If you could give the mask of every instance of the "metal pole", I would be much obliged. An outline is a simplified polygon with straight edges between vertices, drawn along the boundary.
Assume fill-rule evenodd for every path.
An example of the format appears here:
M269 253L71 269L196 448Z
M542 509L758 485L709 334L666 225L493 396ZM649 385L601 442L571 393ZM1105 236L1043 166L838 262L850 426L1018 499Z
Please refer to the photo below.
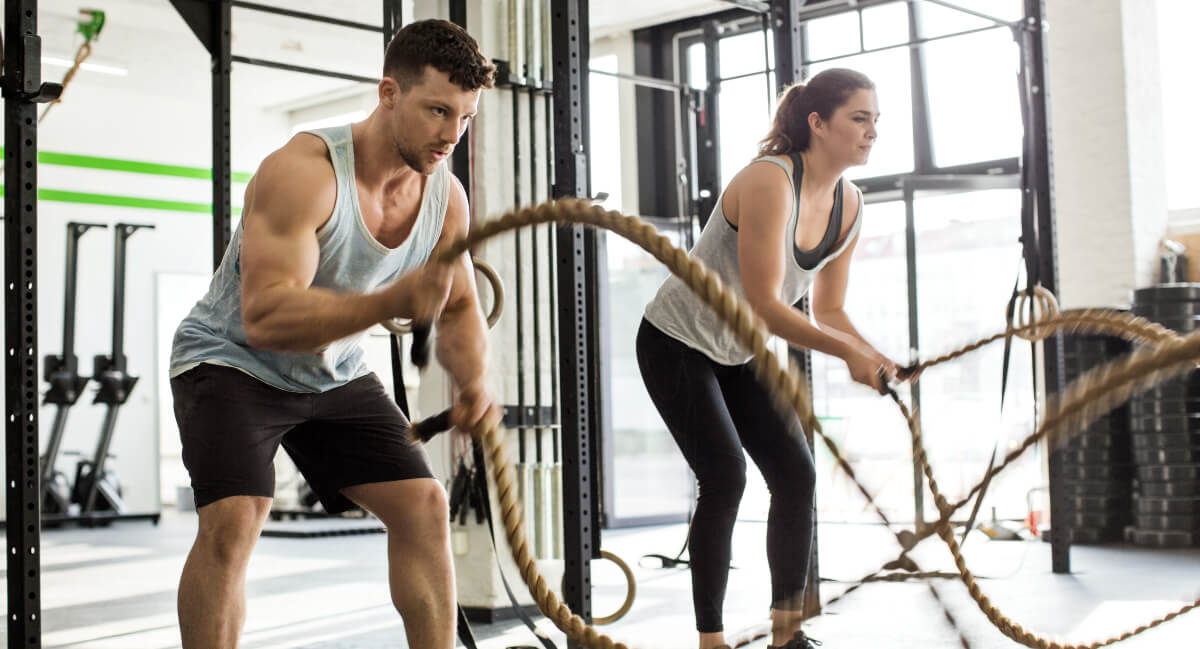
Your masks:
M600 549L593 544L592 508L594 491L591 479L591 372L585 347L588 341L588 319L595 316L588 309L585 267L588 263L584 229L577 225L563 225L556 228L558 301L563 310L559 322L561 385L563 472L564 565L563 596L566 604L586 621L591 622L590 560ZM585 116L588 50L587 0L567 0L553 3L552 25L554 97L555 198L588 196L587 139Z
M1021 47L1028 76L1030 105L1028 126L1033 141L1032 159L1024 161L1032 173L1022 175L1028 184L1024 190L1035 192L1035 199L1040 266L1039 271L1040 284L1057 295L1057 264L1052 165L1051 130L1048 117L1048 94L1046 72L1045 31L1045 0L1025 0L1026 47ZM1061 523L1069 507L1063 481L1064 448L1050 453L1049 463L1051 516L1060 515L1052 535L1052 570L1056 573L1070 573L1070 539ZM1043 348L1046 397L1051 398L1065 390L1063 343L1061 333L1043 340Z
M383 20L383 39L385 51L393 36L403 26L402 8L402 4L401 0L382 0Z
M211 4L212 44L212 102L213 180L212 190L213 264L214 270L219 266L231 236L232 209L231 204L231 105L232 34L231 0L217 0Z
M3 94L5 107L4 201L5 261L5 378L6 481L7 593L8 649L39 649L41 645L39 462L37 336L37 124L36 103L61 94L61 87L41 83L41 45L37 30L38 1L34 0L6 0L5 9Z

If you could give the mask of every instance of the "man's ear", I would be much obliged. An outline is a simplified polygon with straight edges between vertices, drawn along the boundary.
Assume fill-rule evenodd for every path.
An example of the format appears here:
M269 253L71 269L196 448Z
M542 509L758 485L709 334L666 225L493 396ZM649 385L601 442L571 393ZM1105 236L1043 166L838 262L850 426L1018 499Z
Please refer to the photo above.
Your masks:
M396 80L390 77L385 77L380 80L378 87L379 101L382 106L387 109L394 109L399 98L402 92Z

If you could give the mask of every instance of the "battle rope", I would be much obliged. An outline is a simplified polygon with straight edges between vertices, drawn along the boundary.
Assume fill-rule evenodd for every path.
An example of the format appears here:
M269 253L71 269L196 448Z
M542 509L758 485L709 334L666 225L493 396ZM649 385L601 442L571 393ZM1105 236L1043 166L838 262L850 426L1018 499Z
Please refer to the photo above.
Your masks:
M450 263L470 248L491 237L526 226L554 222L590 225L621 234L663 263L717 313L745 348L753 351L752 366L782 412L795 412L803 426L820 437L881 518L887 520L831 439L825 435L811 409L800 378L779 364L778 357L767 349L768 333L747 304L723 286L720 278L641 220L603 209L583 200L567 199L509 211L496 220L489 221L441 253L435 262ZM1118 335L1146 345L1127 357L1092 370L1073 383L1049 409L1039 428L988 474L993 476L1042 438L1054 433L1051 444L1062 443L1068 431L1077 430L1138 392L1192 369L1200 356L1200 332L1182 337L1138 318L1113 312L1081 311L1055 314L982 340L944 356L919 364L915 369L925 369L974 351L993 341L1012 335L1047 336L1057 331ZM498 422L483 431L471 431L480 438L489 457L506 535L513 557L540 610L573 641L593 649L628 649L625 645L599 633L560 601L538 570L524 533L523 513L517 500L512 462L508 459ZM912 433L914 457L925 475L941 516L930 528L948 545L961 579L981 610L1002 633L1021 644L1039 649L1093 649L1124 640L1200 606L1200 599L1162 617L1120 635L1086 645L1062 644L1037 636L1001 614L981 590L968 568L948 522L958 505L953 505L941 494L924 450L918 424L905 404L892 394ZM918 539L901 539L908 553Z

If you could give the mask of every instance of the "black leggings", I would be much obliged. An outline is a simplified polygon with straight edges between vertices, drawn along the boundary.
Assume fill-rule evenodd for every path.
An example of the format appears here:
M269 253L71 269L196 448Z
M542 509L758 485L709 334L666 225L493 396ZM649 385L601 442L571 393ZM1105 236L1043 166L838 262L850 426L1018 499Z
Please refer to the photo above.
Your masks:
M722 608L728 578L733 527L746 482L746 464L742 451L744 447L761 471L771 495L767 529L767 555L772 581L772 608L797 610L805 584L813 535L815 470L809 447L795 418L782 419L749 364L729 366L718 364L643 320L637 336L637 358L647 390L699 482L699 493L689 535L694 605L698 631L703 633L723 631Z

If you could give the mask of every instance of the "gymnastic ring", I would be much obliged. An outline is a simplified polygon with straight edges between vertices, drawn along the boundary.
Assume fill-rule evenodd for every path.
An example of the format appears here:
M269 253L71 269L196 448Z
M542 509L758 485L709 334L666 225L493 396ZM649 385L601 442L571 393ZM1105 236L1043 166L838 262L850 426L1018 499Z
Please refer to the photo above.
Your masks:
M495 269L485 262L477 259L473 259L475 269L485 277L491 285L493 298L492 308L486 318L489 328L494 327L499 320L503 310L504 302L504 293L503 282Z
M497 272L487 263L477 259L472 260L476 271L482 274L488 281L492 287L493 301L492 308L486 318L489 329L495 326L502 314L504 303L504 294L503 283ZM395 335L405 335L412 332L412 320L400 318L390 318L379 323L387 330Z
M614 614L606 616L593 616L593 624L599 626L611 624L623 618L631 609L636 596L636 580L630 567L618 556L606 550L601 550L600 557L615 564L624 573L627 583L627 593L624 601Z
M1022 329L1036 323L1037 321L1055 317L1059 312L1059 305L1054 295L1047 289L1040 285L1034 286L1032 298L1027 288L1018 292L1015 311L1017 319L1017 328ZM1015 335L1029 341L1038 341L1046 336L1041 330L1035 328ZM1025 306L1032 299L1033 313L1027 321L1025 311Z

